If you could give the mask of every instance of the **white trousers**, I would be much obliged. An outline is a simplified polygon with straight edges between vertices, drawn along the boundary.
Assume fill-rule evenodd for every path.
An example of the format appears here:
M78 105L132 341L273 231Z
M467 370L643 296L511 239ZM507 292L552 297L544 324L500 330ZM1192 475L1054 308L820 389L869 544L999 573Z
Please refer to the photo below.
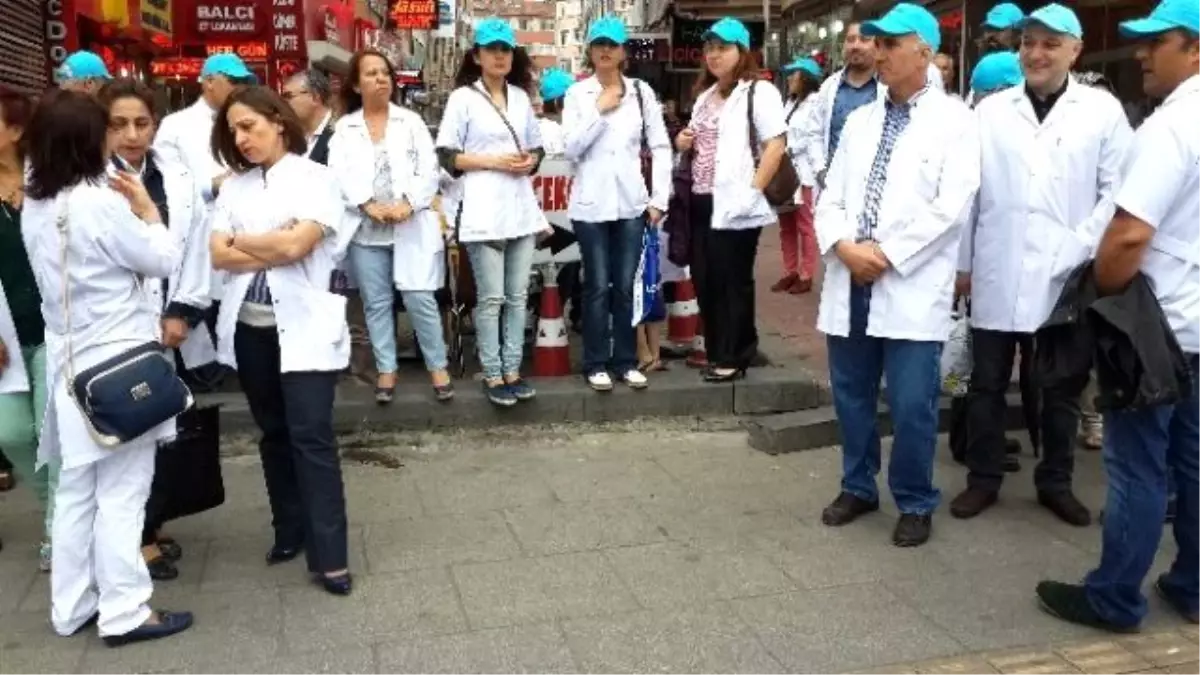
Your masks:
M150 616L149 602L153 587L141 550L145 508L154 474L155 442L136 441L91 464L61 471L55 498L51 584L51 618L54 629L61 635L73 634L92 616L99 612L98 628L101 636L125 634L142 625Z

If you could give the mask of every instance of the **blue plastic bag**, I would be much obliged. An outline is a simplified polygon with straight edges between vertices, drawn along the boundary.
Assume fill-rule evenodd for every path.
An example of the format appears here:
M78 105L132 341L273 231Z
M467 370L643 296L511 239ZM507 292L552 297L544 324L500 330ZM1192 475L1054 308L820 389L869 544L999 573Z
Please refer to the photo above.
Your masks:
M643 232L643 240L642 253L635 273L633 307L633 326L665 320L666 311L661 292L660 271L660 243L657 230L652 227L646 227Z

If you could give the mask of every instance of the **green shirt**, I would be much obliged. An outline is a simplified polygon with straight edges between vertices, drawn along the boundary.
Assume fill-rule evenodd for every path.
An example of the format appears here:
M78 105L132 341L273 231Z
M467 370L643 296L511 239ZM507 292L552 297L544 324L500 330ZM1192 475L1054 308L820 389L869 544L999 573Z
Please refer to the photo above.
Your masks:
M19 209L6 202L0 201L0 279L16 329L18 341L22 347L38 346L44 343L45 324L41 312L41 298L21 234Z

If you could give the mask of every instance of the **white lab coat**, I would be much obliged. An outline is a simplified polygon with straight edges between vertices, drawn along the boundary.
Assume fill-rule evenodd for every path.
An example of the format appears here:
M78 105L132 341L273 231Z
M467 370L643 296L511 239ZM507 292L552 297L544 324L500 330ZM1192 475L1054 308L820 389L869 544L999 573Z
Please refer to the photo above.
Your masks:
M712 230L737 230L758 228L773 224L777 219L777 215L763 193L753 187L756 166L750 145L748 113L750 81L741 81L734 88L720 112L713 184L713 209ZM760 144L787 133L783 109L783 102L777 89L768 82L759 82L754 88L754 123ZM715 85L698 96L693 111L701 110L709 96L714 95Z
M313 221L325 227L328 235L306 258L292 264L269 268L266 273L273 301L274 317L278 330L282 372L339 371L349 365L350 339L346 316L346 298L329 291L329 282L334 263L339 230L344 224L345 209L335 178L327 168L297 155L287 154L266 172L257 168L228 179L223 185L216 203L211 229L213 233L261 233L279 228L291 221ZM217 324L219 362L237 368L233 339L240 310L255 272L231 273L220 309Z
M565 154L565 137L563 126L554 120L542 116L538 121L543 144L542 146L546 156L559 156Z
M3 286L0 283L0 341L8 352L9 361L7 365L0 373L0 394L22 393L30 391L30 381L25 366L19 342L15 325Z
M507 110L503 113L521 142L519 149L500 114L488 101L489 95L480 81L471 85L457 88L448 98L436 142L436 147L472 154L499 155L527 152L543 147L538 121L526 92L509 84L507 88ZM458 237L461 242L497 241L530 236L545 228L546 222L529 176L518 176L499 171L482 170L465 172L459 179L462 188L461 215Z
M816 187L816 177L818 170L813 161L807 145L804 141L804 126L816 99L815 91L802 101L788 101L785 105L785 120L788 125L787 141L789 157L802 186L795 196L795 202L798 206L804 203L803 195L805 187L812 188ZM813 195L814 201L817 195Z
M1183 351L1189 354L1200 354L1200 228L1196 227L1200 219L1200 128L1195 124L1200 112L1200 76L1193 75L1178 86L1137 130L1123 169L1123 181L1114 201L1118 207L1153 227L1155 231L1142 262L1141 271L1150 278L1159 304Z
M810 161L818 173L827 169L832 158L827 156L830 142L830 128L836 96L844 74L844 69L834 72L823 82L815 95L810 97L811 105L806 112L806 116L801 122L800 141L806 149ZM877 100L883 99L887 90L876 78L877 88Z
M396 200L407 200L414 212L408 220L393 226L393 275L396 288L402 291L433 291L441 288L445 281L445 244L437 212L433 208L433 201L438 191L440 171L431 135L420 115L390 103L385 142L391 168L392 192ZM339 185L346 210L344 225L338 232L336 256L342 258L364 219L359 207L374 197L374 148L362 110L340 118L330 142L329 168Z
M640 80L624 77L624 94L617 108L603 116L595 105L604 88L595 76L571 85L566 94L563 113L567 159L573 163L574 175L568 211L570 220L597 223L638 218L651 206L666 213L670 196L672 151L660 105L652 88ZM641 151L643 127L652 157L651 193L647 192L642 172Z
M1120 104L1111 94L1071 81L1044 121L1039 123L1023 86L1012 87L985 99L975 109L979 127L982 171L974 227L965 230L959 270L972 273L972 327L985 330L1032 333L1047 319L1070 272L1093 256L1100 238L1115 212L1113 198L1119 186L1121 164L1133 135Z
M875 239L893 266L873 283L866 334L878 338L941 342L948 338L961 222L979 187L979 151L975 121L963 104L935 88L928 88L913 105L910 122L893 149L879 209ZM838 241L856 239L859 218L864 206L868 178L882 135L885 113L885 97L851 112L827 176L826 187L818 200L815 221L818 246L826 264L818 317L818 329L829 335L849 336L851 272L832 251Z

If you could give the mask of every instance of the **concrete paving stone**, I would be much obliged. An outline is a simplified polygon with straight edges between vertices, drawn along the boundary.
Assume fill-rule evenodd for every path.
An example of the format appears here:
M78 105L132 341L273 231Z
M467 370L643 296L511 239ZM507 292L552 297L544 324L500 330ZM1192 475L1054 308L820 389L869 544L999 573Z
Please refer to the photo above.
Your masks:
M996 669L978 655L966 654L962 655L920 662L916 663L915 672L925 675L954 675L961 674L965 675L979 673L997 673Z
M622 501L570 504L557 504L547 507L525 507L507 510L504 515L526 555L541 556L663 541L666 537L635 503Z
M681 486L655 462L649 459L614 459L610 460L589 460L552 463L546 467L546 479L557 499L563 502L586 502L627 498L647 500L681 493Z
M849 671L859 675L917 675L920 673L915 664L906 663L881 666L859 670ZM973 671L976 672L994 672L994 670L989 671Z
M198 591L210 542L206 541L189 542L183 559L177 565L181 575L176 579L166 582L156 582L150 604L167 608L186 609L187 604ZM20 611L37 612L48 617L51 605L50 582L50 574L41 573L37 575L20 604Z
M165 640L132 644L115 649L105 646L95 632L90 633L88 648L81 664L82 672L101 673L155 672L167 669L177 669L187 672L207 672L207 664L219 660L247 662L272 658L278 653L280 645L280 617L283 610L278 592L274 589L205 593L193 596L182 609L192 611L195 617L194 625L183 633Z
M776 455L825 448L838 445L841 441L836 415L831 405L775 414L763 415L747 420L746 425L750 446L756 450L771 455Z
M734 412L739 415L753 415L777 413L819 407L822 403L823 383L802 366L784 367L765 367L749 369L744 379L734 382Z
M294 653L287 651L269 659L248 662L244 661L231 661L205 667L201 672L219 674L241 675L245 673L307 673L337 675L352 673L372 673L385 672L377 668L374 647L359 645L340 645L315 653Z
M583 552L536 558L524 558L498 562L456 565L452 570L471 627L477 629L536 623L554 619L611 614L636 610L638 605L603 555L598 552Z
M598 673L774 673L786 672L724 602L696 606L684 611L644 611L615 617L573 620L562 623L569 646L583 671Z
M218 591L249 589L303 584L308 583L309 577L303 553L293 562L277 565L267 565L264 557L274 542L268 520L264 532L257 536L218 539L211 542L200 583L200 590L205 593ZM348 530L349 567L353 571L358 572L366 569L363 527L351 525Z
M48 612L17 612L0 615L0 673L66 673L75 672L88 646L88 636L84 634L63 638L53 632Z
M713 541L719 544L736 545L755 532L767 529L789 530L800 526L793 516L780 507L779 490L777 486L714 487L690 491L685 496L668 497L642 503L641 508L659 531L670 540L683 542L696 541Z
M30 588L34 585L35 577L41 576L37 568L36 555L25 556L19 555L19 551L10 552L6 550L3 557L0 557L0 616L17 611Z
M189 541L235 537L260 536L270 537L272 517L269 506L244 508L238 504L227 499L226 503L220 507L206 512L171 522L169 531L182 545L187 546Z
M1130 673L1153 667L1153 665L1112 640L1090 640L1083 642L1057 646L1054 651L1072 665L1084 673Z
M743 445L731 445L717 448L700 447L689 452L661 455L654 459L657 464L689 490L715 487L777 485L793 485L797 477L783 462Z
M353 484L353 489L346 489L347 521L352 524L378 523L403 518L423 516L423 509L417 487L417 480L413 474L405 469L391 470L372 467L356 467L355 476L346 475L347 485Z
M1002 501L987 512L973 519L965 520L954 518L944 508L934 519L934 551L950 568L959 569L974 566L999 566L1029 564L1040 562L1055 565L1072 575L1067 579L1078 578L1097 561L1093 555L1047 533L1042 533L1025 520L1001 515L998 510L1005 508L1003 496ZM1039 532L1039 536L1031 539L1030 532Z
M373 644L376 640L389 635L391 627L376 623L368 605L367 595L358 588L350 596L336 596L328 593L314 583L301 586L291 586L279 589L283 607L281 616L283 653L327 652L340 648L359 648ZM356 579L356 585L362 586L362 579Z
M41 649L0 650L0 673L26 674L31 673L77 673L86 645L81 644L77 646L58 645Z
M1189 674L1194 675L1200 672L1200 661L1191 661L1193 662L1184 663L1157 669L1159 673L1176 674Z
M405 638L416 635L453 633L467 630L467 623L459 604L459 597L447 568L429 568L407 572L356 577L355 593L363 595L366 601L367 619L377 632Z
M1177 631L1166 632L1122 638L1118 641L1120 645L1156 667L1167 667L1197 661L1200 657L1200 647L1194 639L1190 639Z
M1043 646L1017 648L984 653L980 655L1000 673L1039 674L1080 673L1078 669L1050 649Z
M430 427L453 429L467 427L485 427L495 425L524 425L548 422L587 422L586 400L591 391L587 389L575 378L530 378L529 382L537 391L537 398L521 405L503 409L492 404L486 398L480 385L473 381L463 382L457 386L454 400L448 404L436 402L428 388L422 387L418 393L407 396L403 402L398 399L392 407L406 403L410 410L426 409Z
M438 673L575 673L577 668L558 627L553 623L470 632L436 637L421 637L380 644L378 648L379 672Z
M553 503L555 494L542 475L520 470L510 466L495 465L485 468L467 466L446 470L439 467L431 467L422 473L417 483L417 489L425 515L439 515L491 511L529 505Z
M641 605L648 608L659 608L695 605L711 601L775 593L793 589L795 585L762 554L752 549L720 548L714 544L684 543L673 542L608 550L604 552Z
M519 556L520 550L502 515L498 511L458 515L402 519L366 526L367 570L372 574L445 566L451 564L503 560Z
M1200 626L1193 624L1188 624L1181 627L1178 631L1185 636L1193 640L1197 640L1200 639Z
M769 652L791 672L830 672L953 654L963 651L962 644L878 584L857 584L827 589L796 592L731 601L734 611L758 636Z
M704 416L733 414L734 405L733 384L702 383L697 372L686 368L676 368L666 373L658 374L648 389L636 391L619 384L611 392L600 394L589 391L583 398L585 420L592 422L602 422L628 420L645 417ZM579 380L581 388L587 385Z

